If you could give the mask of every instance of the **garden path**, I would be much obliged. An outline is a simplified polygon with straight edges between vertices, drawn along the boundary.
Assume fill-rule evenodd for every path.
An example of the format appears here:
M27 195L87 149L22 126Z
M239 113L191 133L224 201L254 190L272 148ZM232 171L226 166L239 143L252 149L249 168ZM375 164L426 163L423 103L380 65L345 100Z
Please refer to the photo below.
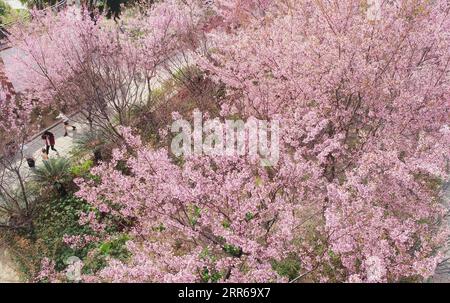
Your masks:
M430 282L441 283L450 283L450 235L447 241L446 246L443 251L445 255L444 257L444 261L438 265L434 275L430 280ZM450 181L443 185L443 202L445 206L450 211ZM447 224L450 229L450 215L447 218Z

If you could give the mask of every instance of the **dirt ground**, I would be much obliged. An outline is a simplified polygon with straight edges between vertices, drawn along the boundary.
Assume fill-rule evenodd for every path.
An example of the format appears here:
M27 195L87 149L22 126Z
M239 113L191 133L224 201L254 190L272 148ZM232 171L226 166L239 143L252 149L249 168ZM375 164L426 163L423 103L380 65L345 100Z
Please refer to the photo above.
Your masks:
M14 283L21 282L19 275L15 269L14 270L15 265L13 262L9 253L2 243L0 243L0 283Z

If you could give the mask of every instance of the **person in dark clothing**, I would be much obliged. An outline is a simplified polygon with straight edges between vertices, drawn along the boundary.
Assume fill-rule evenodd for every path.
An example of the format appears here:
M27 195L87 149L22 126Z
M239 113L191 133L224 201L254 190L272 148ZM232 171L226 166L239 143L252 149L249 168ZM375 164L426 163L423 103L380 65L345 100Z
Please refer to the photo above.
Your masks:
M56 149L55 148L55 139L54 134L48 131L45 131L42 136L41 138L45 141L46 150L47 156L49 153L50 148L54 151L58 153Z
M35 159L31 157L27 157L26 159L27 163L30 168L35 168Z

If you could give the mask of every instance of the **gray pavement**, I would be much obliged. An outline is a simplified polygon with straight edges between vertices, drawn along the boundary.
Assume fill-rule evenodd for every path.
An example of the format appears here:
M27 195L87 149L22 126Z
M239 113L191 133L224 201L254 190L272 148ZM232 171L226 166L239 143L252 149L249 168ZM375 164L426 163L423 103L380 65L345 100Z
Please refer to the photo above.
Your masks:
M8 251L5 247L5 246L0 244L0 283L14 283L21 282L21 280L10 255Z
M444 261L438 265L434 275L430 280L430 282L437 283L450 283L450 236L448 237L446 245L443 249L444 257ZM443 201L442 201L444 205L450 213L450 181L443 185ZM448 216L446 224L450 229L450 216Z
M74 141L81 134L86 131L88 125L75 122L81 120L78 116L74 116L69 123L77 128L75 131L71 130L68 131L68 136L64 137L64 125L61 121L47 130L51 132L55 135L55 149L59 152L57 153L50 149L49 156L50 158L55 157L68 157ZM28 155L32 155L36 161L36 165L42 164L41 148L45 147L45 142L39 135L26 144L27 147L24 153Z

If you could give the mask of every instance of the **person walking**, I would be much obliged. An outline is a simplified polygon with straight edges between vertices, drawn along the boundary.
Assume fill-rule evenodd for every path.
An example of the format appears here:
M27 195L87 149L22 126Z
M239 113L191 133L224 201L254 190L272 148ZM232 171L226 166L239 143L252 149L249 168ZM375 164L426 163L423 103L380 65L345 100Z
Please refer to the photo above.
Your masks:
M57 118L62 119L62 120L64 124L64 129L65 131L64 136L68 136L68 129L72 128L73 131L77 130L76 129L76 127L72 125L69 125L69 119L65 114L61 112L57 117Z
M49 153L50 148L57 153L59 152L54 148L55 144L55 139L54 134L49 131L45 131L42 136L41 138L45 141L46 151L47 156Z

